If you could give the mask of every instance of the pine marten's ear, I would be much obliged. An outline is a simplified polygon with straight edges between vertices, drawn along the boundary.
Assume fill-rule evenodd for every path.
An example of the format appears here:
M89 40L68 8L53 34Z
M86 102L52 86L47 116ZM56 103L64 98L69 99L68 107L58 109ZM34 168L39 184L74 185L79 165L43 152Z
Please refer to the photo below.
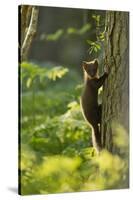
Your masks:
M85 68L86 68L87 62L85 61L82 62L82 67Z

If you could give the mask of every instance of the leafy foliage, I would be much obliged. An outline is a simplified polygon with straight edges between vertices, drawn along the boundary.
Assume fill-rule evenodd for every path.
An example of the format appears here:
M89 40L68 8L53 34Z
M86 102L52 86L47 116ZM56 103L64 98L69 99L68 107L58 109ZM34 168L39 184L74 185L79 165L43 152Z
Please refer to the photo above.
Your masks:
M92 52L99 52L97 51L101 49L101 48L100 44L98 42L94 42L89 40L87 40L87 43L91 46L89 50L90 55Z
M62 38L63 37L67 37L71 35L77 35L81 36L89 31L91 27L91 24L88 23L84 25L80 28L70 27L65 30L63 29L59 29L53 33L49 33L49 34L44 33L40 36L40 40L49 41L54 41L54 42Z
M62 78L68 71L68 68L65 68L61 66L57 66L50 69L49 69L46 67L41 67L32 63L23 62L22 64L21 62L21 80L25 82L26 82L26 83L27 88L29 88L35 79L39 78L40 81L44 81L42 80L47 78L50 79L54 81L58 78ZM24 80L25 79L27 80Z
M90 55L91 53L92 55L92 53L97 55L98 51L100 51L103 45L104 40L105 36L105 27L104 23L105 23L102 18L101 15L97 14L99 15L92 15L92 17L95 21L96 31L96 39L95 41L87 40L87 42L89 45L90 46L88 51Z
M72 35L70 34L82 35L86 33L86 32L90 30L91 26L90 24L87 24L83 25L80 29L72 28L74 27L69 27L67 30L67 34L69 34Z

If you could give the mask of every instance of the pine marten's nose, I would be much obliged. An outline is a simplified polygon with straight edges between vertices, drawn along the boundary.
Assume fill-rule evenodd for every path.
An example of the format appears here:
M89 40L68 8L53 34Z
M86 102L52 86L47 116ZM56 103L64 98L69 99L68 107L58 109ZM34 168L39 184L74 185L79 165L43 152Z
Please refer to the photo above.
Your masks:
M91 77L94 77L96 73L94 71L90 71L89 73Z

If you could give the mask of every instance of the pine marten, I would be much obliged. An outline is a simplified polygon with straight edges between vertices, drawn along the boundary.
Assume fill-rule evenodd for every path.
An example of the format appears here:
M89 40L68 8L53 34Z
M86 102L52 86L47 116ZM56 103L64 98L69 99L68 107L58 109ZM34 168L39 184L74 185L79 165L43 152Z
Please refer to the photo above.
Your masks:
M101 120L101 114L102 108L101 110L101 105L98 105L98 90L103 84L108 75L108 71L104 72L104 73L99 79L98 74L98 63L97 59L94 60L90 62L85 61L84 60L82 64L84 75L84 87L83 92L81 98L81 105L83 113L84 116L87 121L91 127L92 129L92 140L93 146L96 150L98 152L100 151L102 147L101 140L101 126L100 128Z

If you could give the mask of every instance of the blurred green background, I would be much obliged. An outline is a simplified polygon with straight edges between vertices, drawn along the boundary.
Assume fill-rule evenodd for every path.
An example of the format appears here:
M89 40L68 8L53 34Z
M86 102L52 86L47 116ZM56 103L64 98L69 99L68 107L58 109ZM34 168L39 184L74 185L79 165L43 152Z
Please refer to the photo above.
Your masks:
M19 168L20 176L20 190L22 195L33 194L40 194L68 192L123 188L127 187L127 171L128 165L126 160L116 155L115 156L104 150L98 158L92 146L91 141L91 130L82 115L80 104L80 97L83 85L83 77L81 64L83 60L91 60L98 57L100 64L100 71L102 71L103 59L103 48L105 24L105 11L87 10L77 9L40 7L37 32L32 44L29 54L29 61L21 63L21 71L20 75L21 87L20 95L21 101L20 109L21 113L20 126L20 164ZM122 146L125 152L126 146Z

